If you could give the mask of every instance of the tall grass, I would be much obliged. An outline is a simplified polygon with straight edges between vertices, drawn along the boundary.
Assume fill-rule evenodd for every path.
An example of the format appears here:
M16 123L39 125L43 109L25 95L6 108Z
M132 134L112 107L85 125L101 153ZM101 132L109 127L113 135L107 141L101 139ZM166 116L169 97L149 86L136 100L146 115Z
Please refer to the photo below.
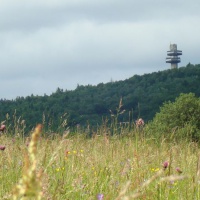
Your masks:
M112 129L103 124L89 139L83 130L74 134L69 131L63 136L55 133L48 136L41 132L41 127L37 127L30 137L24 138L24 134L18 135L2 134L0 137L0 145L5 146L5 150L0 150L0 179L1 183L0 190L0 199L36 199L59 200L81 200L108 199L106 200L153 199L200 199L200 187L199 183L200 169L200 150L197 144L183 140L180 142L174 140L156 139L152 136L145 137L145 130L138 130L133 126L115 125L114 128L118 130L119 134L110 134Z

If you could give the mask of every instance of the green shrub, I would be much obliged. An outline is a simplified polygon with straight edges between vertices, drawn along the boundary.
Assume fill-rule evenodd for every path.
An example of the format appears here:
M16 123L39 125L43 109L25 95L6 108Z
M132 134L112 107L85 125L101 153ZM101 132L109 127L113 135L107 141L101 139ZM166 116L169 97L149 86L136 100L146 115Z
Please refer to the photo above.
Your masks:
M196 97L193 93L188 93L190 94L180 94L180 96L179 97L175 99L175 102L171 102L171 101L164 103L162 107L160 108L160 112L156 114L152 122L149 123L147 129L148 134L153 134L156 136L167 136L172 137L174 134L174 136L191 138L194 140L198 140L200 137L200 98ZM181 133L182 135L179 134Z

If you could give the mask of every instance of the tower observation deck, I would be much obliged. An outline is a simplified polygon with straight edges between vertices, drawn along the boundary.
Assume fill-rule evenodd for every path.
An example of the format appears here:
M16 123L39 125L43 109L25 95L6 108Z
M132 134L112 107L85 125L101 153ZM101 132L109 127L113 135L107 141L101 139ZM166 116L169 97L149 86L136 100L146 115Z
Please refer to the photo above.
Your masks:
M178 63L182 62L181 61L180 57L177 56L182 55L182 51L181 50L177 50L177 44L170 44L170 51L167 51L167 55L170 57L166 57L166 63L171 63L171 69L178 68Z

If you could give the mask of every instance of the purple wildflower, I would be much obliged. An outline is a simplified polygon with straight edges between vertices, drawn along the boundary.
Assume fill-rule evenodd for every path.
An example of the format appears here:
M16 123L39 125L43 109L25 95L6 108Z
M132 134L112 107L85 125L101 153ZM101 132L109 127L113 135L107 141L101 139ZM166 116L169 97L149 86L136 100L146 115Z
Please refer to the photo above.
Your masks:
M176 170L180 175L182 172L182 170L178 167L177 166Z
M0 150L4 151L6 147L1 145L0 146Z
M169 162L167 161L166 160L163 164L164 171L166 168L167 170L168 165L169 167Z
M97 196L97 200L103 200L104 196L103 194L98 194Z

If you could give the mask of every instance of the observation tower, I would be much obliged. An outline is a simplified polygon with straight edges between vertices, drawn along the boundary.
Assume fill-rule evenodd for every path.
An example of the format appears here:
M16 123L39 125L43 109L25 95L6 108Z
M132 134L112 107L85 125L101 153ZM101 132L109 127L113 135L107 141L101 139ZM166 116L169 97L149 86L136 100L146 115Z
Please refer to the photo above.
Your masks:
M178 63L182 62L181 61L180 57L177 56L182 55L182 51L181 50L177 50L177 44L170 44L170 51L167 51L167 56L168 56L170 57L166 57L166 63L171 63L171 69L178 68Z

